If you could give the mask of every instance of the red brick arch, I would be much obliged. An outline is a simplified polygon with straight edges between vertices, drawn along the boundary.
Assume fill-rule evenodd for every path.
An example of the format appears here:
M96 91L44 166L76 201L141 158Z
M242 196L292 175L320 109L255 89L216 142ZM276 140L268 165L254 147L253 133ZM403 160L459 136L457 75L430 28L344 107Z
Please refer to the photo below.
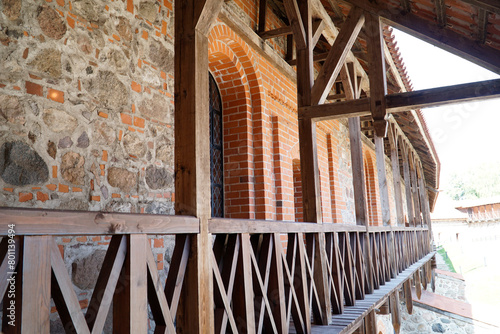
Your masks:
M254 66L250 49L236 34L223 24L219 24L214 27L209 35L209 68L219 87L223 104L224 152L225 217L254 219L260 217L259 213L264 209L255 200L263 195L261 189L255 185L256 176L259 172L258 161L254 154L254 149L260 138L254 124L262 110L262 103L261 80Z
M364 168L365 176L365 182L367 197L367 203L369 219L369 225L382 225L382 217L381 215L378 182L377 170L376 163L376 158L373 151L364 148L363 151Z

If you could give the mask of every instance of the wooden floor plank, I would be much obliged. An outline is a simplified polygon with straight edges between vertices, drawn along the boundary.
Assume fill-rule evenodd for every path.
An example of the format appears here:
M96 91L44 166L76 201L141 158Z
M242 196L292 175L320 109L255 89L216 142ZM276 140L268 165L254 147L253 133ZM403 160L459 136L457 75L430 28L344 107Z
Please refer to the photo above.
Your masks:
M374 290L374 293L366 296L364 300L356 301L356 306L345 306L343 314L336 314L332 316L332 320L330 326L312 326L312 333L346 333L355 328L364 317L375 308L376 305L381 302L397 289L421 267L426 263L434 256L434 252L432 252L400 273L398 276L376 290Z

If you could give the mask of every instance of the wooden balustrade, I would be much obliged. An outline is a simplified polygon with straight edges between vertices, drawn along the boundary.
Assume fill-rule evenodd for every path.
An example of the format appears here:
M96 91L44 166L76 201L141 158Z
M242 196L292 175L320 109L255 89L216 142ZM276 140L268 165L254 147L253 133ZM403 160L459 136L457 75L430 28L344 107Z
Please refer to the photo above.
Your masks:
M325 317L329 323L332 315L322 313L321 294L327 294L334 314L343 314L345 308L354 305L372 291L366 284L372 281L376 290L393 279L399 278L399 282L390 289L391 293L411 275L399 275L423 258L427 260L416 265L417 270L423 265L426 286L429 267L426 263L432 256L427 228L381 227L370 227L367 232L365 227L352 225L273 222L222 219L212 219L209 228L216 238L213 245L212 268L214 275L215 307L215 323L216 333L236 332L311 333L311 323L323 324ZM317 260L319 252L325 252L327 261L327 271L320 274L325 276L328 283L328 291L322 291L313 279L320 267ZM325 243L318 248L316 241L323 233ZM371 252L370 263L365 262L365 252Z
M146 333L148 329L148 303L155 326L154 333L175 333L177 310L182 300L183 283L189 272L187 268L192 249L190 245L193 236L199 234L199 220L193 217L58 211L0 208L0 293L3 297L3 310L2 329L4 333L50 333L50 302L52 298L67 333L101 333L108 313L113 312L113 333ZM390 291L403 284L410 275L402 275L411 268L416 285L426 287L430 279L430 266L427 262L432 255L429 243L429 233L426 228L382 227L365 227L354 225L297 223L270 221L210 219L209 230L213 237L212 252L209 256L213 275L215 333L255 333L259 332L284 333L310 333L313 324L335 323L336 315L352 314L345 310L362 302L369 303L368 311L372 311L379 299L372 301L367 296L375 296L389 281L398 283ZM76 236L80 235L109 235L111 240L87 310L83 313L54 236ZM165 284L160 280L156 262L148 242L148 235L159 235L176 234L175 247ZM9 325L8 308L13 302L15 306L15 327ZM14 278L15 293L9 297L11 274ZM327 283L325 288L316 281L317 276L322 276ZM326 259L326 266L321 267L320 254ZM352 321L343 327L355 329ZM15 244L14 252L9 249L9 242ZM324 309L331 309L334 315L325 313ZM325 307L324 302L329 302L332 307Z

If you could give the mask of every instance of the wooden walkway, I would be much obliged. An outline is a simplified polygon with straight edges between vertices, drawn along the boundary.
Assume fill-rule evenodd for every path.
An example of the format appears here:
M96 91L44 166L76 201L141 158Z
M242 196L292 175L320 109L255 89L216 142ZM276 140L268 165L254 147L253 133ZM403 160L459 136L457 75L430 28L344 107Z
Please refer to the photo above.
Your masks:
M323 326L313 325L311 329L311 333L316 334L337 334L350 333L357 328L368 313L378 306L392 293L401 286L409 278L411 278L414 272L426 263L434 256L435 252L431 252L426 256L403 271L394 279L388 282L387 282L372 294L366 296L365 300L356 300L356 306L345 306L343 314L335 315L332 316L331 324L328 326ZM291 333L295 333L292 328Z

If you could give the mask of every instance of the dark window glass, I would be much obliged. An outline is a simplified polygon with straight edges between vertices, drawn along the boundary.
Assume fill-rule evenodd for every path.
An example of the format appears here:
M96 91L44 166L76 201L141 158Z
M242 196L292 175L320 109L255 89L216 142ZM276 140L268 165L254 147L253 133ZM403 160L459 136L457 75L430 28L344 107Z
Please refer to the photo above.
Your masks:
M212 75L209 73L209 86L210 104L209 108L210 116L210 145L211 189L211 205L212 217L224 217L224 199L223 176L223 130L222 107L220 94L216 83Z

